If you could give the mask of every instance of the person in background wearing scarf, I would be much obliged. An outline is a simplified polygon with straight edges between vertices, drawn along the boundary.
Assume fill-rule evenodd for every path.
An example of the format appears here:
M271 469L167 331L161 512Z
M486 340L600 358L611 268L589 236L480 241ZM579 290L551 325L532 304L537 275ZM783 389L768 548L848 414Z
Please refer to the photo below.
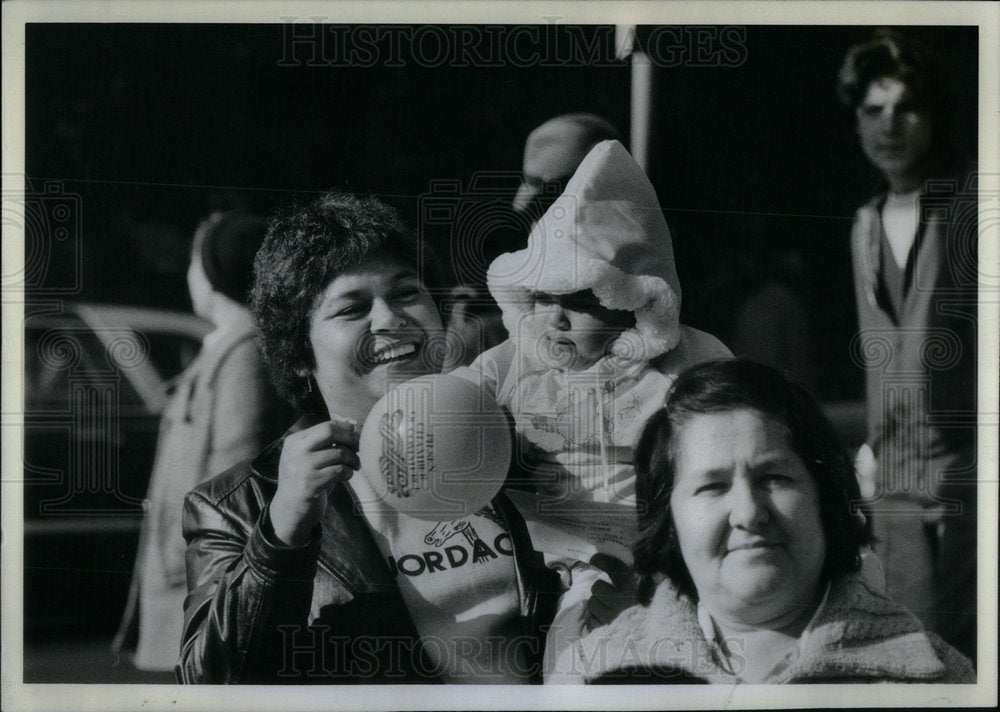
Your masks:
M138 669L148 671L172 671L179 655L186 587L185 545L180 524L185 493L195 486L252 455L281 434L292 416L270 383L253 337L253 320L247 304L252 278L254 257L266 234L266 221L261 217L238 211L212 214L196 230L187 280L195 313L214 324L216 329L207 336L197 357L176 381L172 397L164 411L148 496L148 509L141 531L139 548L126 611L113 645L117 652L134 651L132 662Z

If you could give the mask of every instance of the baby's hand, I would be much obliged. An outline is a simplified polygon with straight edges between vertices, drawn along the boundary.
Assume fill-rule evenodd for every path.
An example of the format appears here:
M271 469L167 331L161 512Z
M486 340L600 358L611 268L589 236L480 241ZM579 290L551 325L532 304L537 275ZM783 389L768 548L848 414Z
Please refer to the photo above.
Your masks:
M589 631L610 623L623 611L635 603L635 590L631 567L616 558L609 555L598 553L591 557L590 564L604 571L611 578L611 583L602 579L595 582L591 589L591 596L587 603L583 616L585 628Z

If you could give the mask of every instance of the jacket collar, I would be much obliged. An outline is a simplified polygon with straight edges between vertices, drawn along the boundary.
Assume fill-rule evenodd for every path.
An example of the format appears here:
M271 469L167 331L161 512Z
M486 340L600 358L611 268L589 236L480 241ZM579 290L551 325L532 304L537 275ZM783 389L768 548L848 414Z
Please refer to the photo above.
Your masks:
M945 672L945 666L938 656L918 619L912 613L872 590L857 575L840 578L832 587L829 598L807 629L797 661L781 674L780 683L795 678L872 677L917 681L935 679Z
M961 165L961 160L938 174L942 177L925 181L918 198L919 211L916 237L911 250L911 258L926 269L934 261L929 253L924 251L925 243L933 244L938 241L930 238L940 233L929 233L928 229L939 230L939 225L946 224L955 217L956 207L953 202L964 195L974 195L977 185L969 168ZM900 319L881 292L879 277L882 271L882 251L881 247L883 231L881 213L889 193L881 192L868 201L856 214L859 240L857 244L861 268L861 278L866 300L871 307L884 311L898 324ZM915 283L920 279L914 276ZM942 236L948 232L941 231Z

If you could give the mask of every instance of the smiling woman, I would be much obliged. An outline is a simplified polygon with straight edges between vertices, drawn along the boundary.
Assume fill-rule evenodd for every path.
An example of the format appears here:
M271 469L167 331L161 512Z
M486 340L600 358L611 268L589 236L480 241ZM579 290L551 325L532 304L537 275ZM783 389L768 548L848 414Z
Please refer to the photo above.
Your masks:
M282 394L303 411L325 410L334 383L339 401L349 392L353 398L345 407L365 413L384 392L385 381L438 371L441 365L430 360L433 349L418 348L441 336L441 318L429 291L441 287L441 268L428 248L410 232L393 209L377 200L330 193L304 205L288 206L271 219L268 239L256 260L256 278L253 295L255 315L267 364ZM372 360L383 349L397 343L411 344L421 353L405 368L377 371ZM331 376L325 381L318 369Z
M437 270L424 259L431 253L389 207L375 200L331 193L275 216L256 260L253 306L264 357L276 386L305 416L257 458L227 471L189 494L185 506L189 595L185 603L185 627L178 673L183 682L221 683L470 682L524 683L539 679L539 626L548 622L544 592L558 588L530 545L523 520L502 493L480 510L453 522L426 522L390 508L366 486L367 477L351 477L360 468L358 430L377 401L395 384L440 370L441 317L429 290L436 286Z
M650 419L636 448L640 536L634 551L640 603L583 640L578 649L580 667L589 679L628 679L640 667L648 678L691 675L717 683L890 682L973 682L976 678L969 661L923 627L913 614L886 598L869 564L876 562L864 546L871 541L862 516L851 509L861 498L851 461L819 407L805 391L769 367L739 360L702 363L681 374L671 389L666 406Z
M386 251L373 256L371 263L343 273L328 285L310 319L309 341L313 348L314 376L322 396L332 411L361 423L370 408L385 392L392 381L396 382L439 370L440 364L431 363L426 357L425 347L433 336L439 336L443 327L435 304L414 268L402 263Z
M789 449L783 427L755 410L741 409L723 413L713 413L692 417L677 437L678 462L671 502L681 552L702 601L727 623L746 623L796 629L810 613L810 606L799 603L817 601L826 545L820 517L818 488L799 456Z

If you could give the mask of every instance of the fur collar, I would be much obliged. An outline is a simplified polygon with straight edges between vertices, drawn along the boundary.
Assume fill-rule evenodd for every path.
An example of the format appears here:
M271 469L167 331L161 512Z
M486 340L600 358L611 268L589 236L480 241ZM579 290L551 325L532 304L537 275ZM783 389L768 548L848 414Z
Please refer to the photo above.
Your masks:
M797 658L768 683L823 681L856 681L937 682L948 672L943 656L955 664L954 652L926 633L914 615L871 589L857 576L846 576L833 583L827 600L800 639ZM682 670L712 682L737 683L739 679L723 670L714 659L713 645L706 640L698 622L695 604L677 591L668 580L659 586L649 607L637 605L624 612L611 624L593 631L577 644L583 676L590 679L611 671L628 667L664 666ZM961 671L966 677L972 672L967 660Z

